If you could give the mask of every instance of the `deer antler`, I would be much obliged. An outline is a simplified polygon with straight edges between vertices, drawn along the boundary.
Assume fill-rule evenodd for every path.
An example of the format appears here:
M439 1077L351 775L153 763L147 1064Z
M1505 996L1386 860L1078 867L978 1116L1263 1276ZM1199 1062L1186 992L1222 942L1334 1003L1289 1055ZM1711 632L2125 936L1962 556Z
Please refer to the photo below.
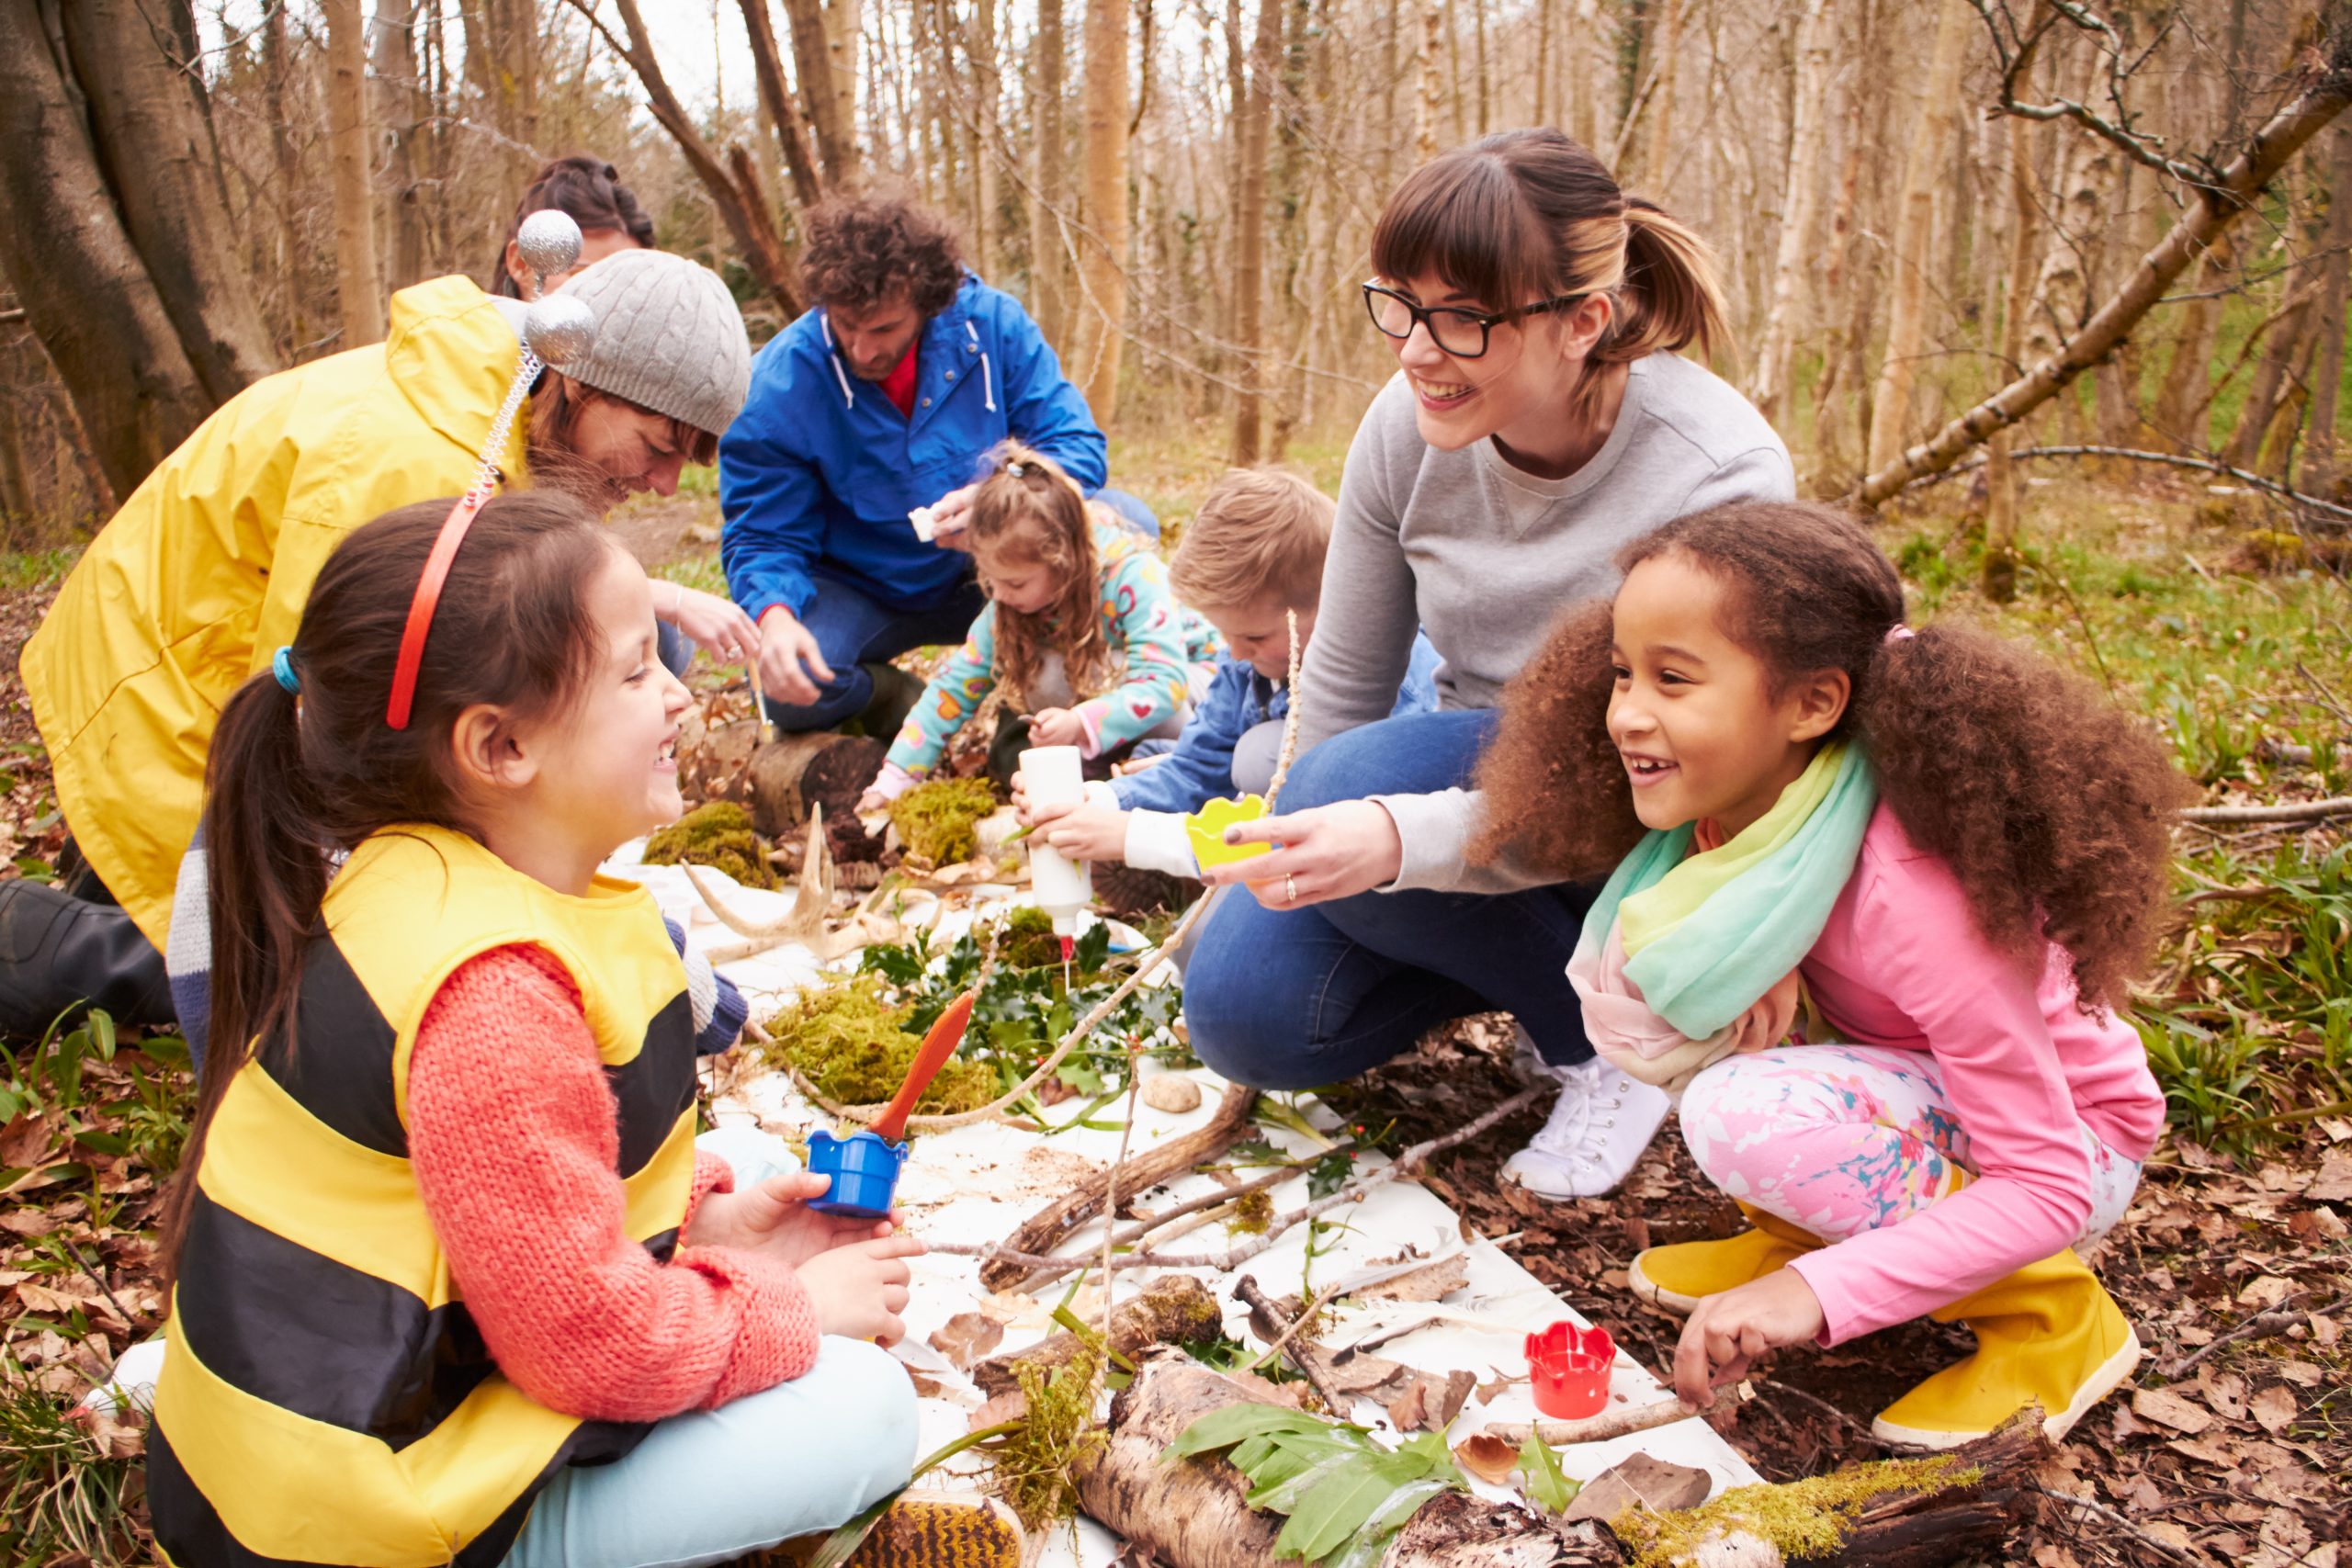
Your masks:
M784 917L763 923L748 920L727 905L698 866L689 863L684 866L689 880L712 912L729 930L763 945L749 950L754 952L787 941L802 941L822 934L837 881L823 829L820 806L812 809L808 843L794 904Z

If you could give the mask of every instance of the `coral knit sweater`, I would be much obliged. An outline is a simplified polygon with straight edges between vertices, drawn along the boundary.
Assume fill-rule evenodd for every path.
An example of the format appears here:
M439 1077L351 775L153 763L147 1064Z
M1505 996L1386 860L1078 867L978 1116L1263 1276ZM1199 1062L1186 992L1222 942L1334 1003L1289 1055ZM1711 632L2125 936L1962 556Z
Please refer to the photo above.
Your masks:
M425 1210L487 1347L507 1379L537 1402L576 1418L645 1422L720 1404L804 1374L815 1359L820 1337L813 1304L789 1266L741 1249L691 1247L683 1239L695 1209L707 1192L732 1190L732 1175L723 1159L698 1155L686 1225L672 1259L661 1263L625 1233L616 1108L578 991L561 964L536 946L507 946L479 955L454 972L427 1008L412 1056L408 1092L410 1157Z

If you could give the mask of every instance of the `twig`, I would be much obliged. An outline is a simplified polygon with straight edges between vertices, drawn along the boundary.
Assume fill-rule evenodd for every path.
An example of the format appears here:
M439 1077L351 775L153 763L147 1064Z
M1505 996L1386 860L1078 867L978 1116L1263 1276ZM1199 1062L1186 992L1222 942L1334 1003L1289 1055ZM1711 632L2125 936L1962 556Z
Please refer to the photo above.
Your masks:
M1106 1221L1116 1218L1120 1198L1119 1173L1126 1165L1140 1084L1138 1052L1132 1039L1127 1049L1127 1093L1117 1155L1106 1176L1106 1190L1102 1212ZM1102 1338L1106 1348L1110 1345L1112 1303L1114 1297L1114 1279L1108 1266L1112 1259L1114 1244L1113 1227L1106 1224L1102 1249Z
M1302 660L1295 609L1285 610L1289 643L1286 684L1286 709L1277 764L1266 793L1266 814L1272 816L1295 756L1302 704L1301 676Z
M1230 1247L1224 1254L1161 1255L1145 1252L1113 1259L1114 1268L1150 1267L1228 1272L1265 1252L1284 1232L1345 1203L1360 1201L1372 1190L1414 1170L1434 1154L1473 1139L1551 1090L1550 1085L1525 1089L1453 1133L1408 1148L1394 1163L1354 1179L1325 1197L1274 1217L1264 1233ZM1024 1268L1061 1267L1066 1272L1073 1260L1014 1250L993 1244L931 1244L932 1252L973 1257Z
M2106 457L2141 461L2220 475L2295 504L2335 518L2352 521L2352 509L2292 489L2275 480L2223 462L2182 454L2090 445L2063 445L2023 447L2010 453L2011 459L2051 457ZM1973 461L1910 480L1905 490L1930 485L1984 466Z
M2284 1302L2279 1308L2256 1314L2234 1329L2186 1357L2177 1358L2157 1368L2158 1375L2168 1382L2178 1381L2219 1350L2230 1345L2276 1336L2313 1316L2330 1315L2352 1303L2352 1294L2347 1294L2323 1307L2310 1310L2290 1310ZM2288 1299L2291 1302L2302 1302L2314 1292L2306 1291Z
M2177 814L2182 821L2201 824L2271 824L2325 820L2338 816L2352 816L2352 795L2289 804L2255 807L2211 807L2185 808Z
M1482 1429L1504 1441L1515 1444L1523 1443L1532 1432L1548 1446L1560 1446L1600 1442L1674 1424L1701 1416L1702 1411L1674 1397L1645 1405L1628 1407L1582 1420L1504 1423L1488 1422ZM1737 1407L1755 1396L1752 1385L1745 1381L1731 1392L1718 1395L1717 1404Z
M1288 1348L1298 1328L1311 1319L1312 1312L1305 1309L1296 1320L1287 1322L1273 1303L1267 1297L1252 1275L1245 1275L1235 1284L1234 1297L1247 1303L1270 1331L1277 1334L1272 1348L1282 1349L1292 1364L1305 1375L1333 1416L1344 1421L1353 1405L1352 1399L1342 1396L1329 1385L1314 1358Z
M61 1233L56 1233L56 1238L101 1293L128 1328L135 1332L139 1326L139 1321L122 1306L104 1280L74 1243Z
M1291 1162L1255 1179L1229 1189L1221 1189L1176 1205L1133 1224L1108 1238L1111 1247L1128 1247L1147 1235L1165 1228L1174 1222L1204 1210L1215 1209L1295 1178L1312 1162ZM1080 1259L1048 1259L1049 1267L1040 1268L1013 1288L1029 1292L1085 1264Z
M1827 1415L1873 1446L1883 1447L1869 1427L1851 1416L1823 1399L1793 1385L1775 1380L1757 1379L1756 1382L1763 1389L1790 1395L1806 1403Z
M1327 1287L1303 1304L1299 1315L1271 1342L1263 1352L1244 1370L1254 1371L1276 1355L1284 1351L1291 1342L1331 1300L1342 1292L1343 1286L1333 1285ZM1245 1280L1254 1282L1254 1276L1245 1276Z
M2022 1483L2024 1489L2049 1499L2081 1510L2109 1527L2123 1531L2137 1543L2172 1562L2187 1564L2191 1568L2204 1568L2204 1562L2145 1532L2117 1510L2088 1498L2052 1491L2029 1479Z

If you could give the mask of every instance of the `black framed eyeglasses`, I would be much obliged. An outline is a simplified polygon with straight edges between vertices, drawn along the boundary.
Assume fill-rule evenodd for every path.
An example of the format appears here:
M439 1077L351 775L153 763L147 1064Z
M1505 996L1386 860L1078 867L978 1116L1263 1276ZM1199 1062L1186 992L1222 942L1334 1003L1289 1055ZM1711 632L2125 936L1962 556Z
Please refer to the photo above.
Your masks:
M1489 313L1452 307L1424 307L1396 290L1368 280L1362 286L1373 324L1385 336L1399 341L1408 338L1417 323L1426 326L1436 347L1458 358L1477 358L1488 352L1490 329L1531 314L1576 303L1589 296L1586 293L1566 294L1542 300L1512 311Z

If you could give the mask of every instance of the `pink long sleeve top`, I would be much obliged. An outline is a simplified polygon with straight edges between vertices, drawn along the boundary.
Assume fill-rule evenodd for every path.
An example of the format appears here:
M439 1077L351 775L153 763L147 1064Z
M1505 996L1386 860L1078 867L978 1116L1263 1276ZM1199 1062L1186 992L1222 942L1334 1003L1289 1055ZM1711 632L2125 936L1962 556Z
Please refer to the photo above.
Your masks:
M1954 1111L1968 1134L1975 1181L1896 1224L1855 1235L1792 1263L1822 1302L1828 1345L1918 1316L2075 1243L2092 1211L2091 1161L2078 1129L2086 1125L2115 1154L2144 1160L2163 1128L2165 1106L2135 1030L2117 1015L2096 1020L2079 1010L2065 956L2053 943L2037 978L1984 940L1949 865L1911 844L1888 807L1881 803L1868 829L1855 869L1821 937L1799 968L1808 991L1839 1038L1864 1044L1928 1053L1935 1059Z
M698 1154L687 1222L670 1260L659 1261L625 1233L616 1111L578 993L565 969L540 948L513 945L479 955L455 972L428 1006L412 1057L408 1089L409 1154L425 1211L487 1347L508 1380L540 1404L582 1419L648 1421L720 1404L806 1373L820 1339L815 1311L795 1271L780 1262L737 1249L690 1246L684 1238L695 1208L708 1192L733 1190L725 1161Z

